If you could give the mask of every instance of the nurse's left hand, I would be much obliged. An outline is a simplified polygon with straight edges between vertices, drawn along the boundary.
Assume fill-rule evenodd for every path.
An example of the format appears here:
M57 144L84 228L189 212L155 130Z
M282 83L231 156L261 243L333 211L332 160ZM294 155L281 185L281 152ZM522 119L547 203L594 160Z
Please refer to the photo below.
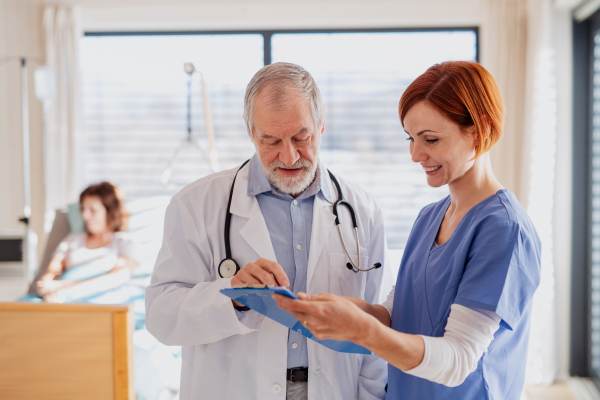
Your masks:
M378 322L375 318L363 311L352 302L341 296L329 294L312 295L298 292L299 301L286 296L278 295L273 296L279 306L293 315L301 322L320 340L328 339L353 341L360 344L361 340L367 331L369 324Z

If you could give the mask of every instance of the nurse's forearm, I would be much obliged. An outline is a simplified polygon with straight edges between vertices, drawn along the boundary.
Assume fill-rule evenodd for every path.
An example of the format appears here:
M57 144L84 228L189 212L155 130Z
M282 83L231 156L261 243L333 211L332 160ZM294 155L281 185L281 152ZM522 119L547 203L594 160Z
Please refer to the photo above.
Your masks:
M347 297L343 296L347 299L351 301L356 305L363 311L373 316L379 320L383 324L388 327L392 326L391 325L391 320L390 315L386 308L381 305L373 304L359 298Z
M363 330L364 334L357 344L367 348L400 370L407 371L421 364L425 353L425 345L423 339L417 335L411 335L396 331L382 324L375 323L371 323ZM387 312L384 307L384 311Z

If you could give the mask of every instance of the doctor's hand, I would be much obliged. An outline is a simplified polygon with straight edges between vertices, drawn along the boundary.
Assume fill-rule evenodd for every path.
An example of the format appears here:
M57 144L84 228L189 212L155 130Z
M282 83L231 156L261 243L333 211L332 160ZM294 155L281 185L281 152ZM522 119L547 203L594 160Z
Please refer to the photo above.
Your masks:
M322 340L326 339L347 340L360 344L362 340L368 334L370 326L380 323L376 318L363 311L353 302L342 296L321 293L317 295L298 293L299 301L286 296L276 295L272 296L281 308L291 313L313 333L317 339Z
M231 281L231 286L240 285L247 283L272 285L279 286L283 286L289 289L289 280L283 269L278 263L262 258L253 263L249 263L234 276Z

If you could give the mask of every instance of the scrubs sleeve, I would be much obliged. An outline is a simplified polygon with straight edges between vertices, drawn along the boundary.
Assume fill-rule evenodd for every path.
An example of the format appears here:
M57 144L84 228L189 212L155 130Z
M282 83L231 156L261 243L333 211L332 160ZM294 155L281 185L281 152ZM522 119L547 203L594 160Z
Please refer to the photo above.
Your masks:
M536 239L523 229L515 222L503 222L484 225L476 232L468 252L464 273L458 288L455 303L471 308L486 310L494 312L502 319L500 325L506 329L512 330L516 327L527 308L538 285L540 278L539 245L536 245Z

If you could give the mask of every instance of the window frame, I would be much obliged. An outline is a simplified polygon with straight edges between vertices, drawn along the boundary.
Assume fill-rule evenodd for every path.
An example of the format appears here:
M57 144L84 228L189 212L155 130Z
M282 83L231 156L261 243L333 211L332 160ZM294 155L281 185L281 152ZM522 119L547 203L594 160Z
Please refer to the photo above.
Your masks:
M571 293L570 349L569 372L571 376L590 377L597 388L600 389L600 375L592 367L592 215L593 209L592 200L593 124L594 42L594 35L600 31L600 10L582 22L573 20L573 130L572 211Z
M263 55L264 65L268 65L272 63L272 36L276 34L298 34L331 33L391 33L424 32L460 32L471 31L475 33L475 61L480 62L480 51L479 26L464 26L462 27L425 27L405 28L401 27L393 28L369 28L313 29L287 29L265 30L210 30L172 31L130 31L98 32L90 31L84 33L84 36L152 36L175 35L228 35L259 34L263 36Z
M320 29L284 29L262 30L207 30L171 31L126 31L98 32L88 31L84 33L84 37L126 37L177 36L236 35L252 35L256 36L261 35L263 39L263 65L267 65L271 64L273 57L272 39L274 35L285 34L299 35L306 34L366 34L371 33L375 34L390 33L434 33L439 32L448 33L465 32L474 34L474 58L478 63L480 59L480 47L479 26L442 27L396 28L366 28ZM388 236L388 244L391 240ZM392 245L391 249L397 248Z

